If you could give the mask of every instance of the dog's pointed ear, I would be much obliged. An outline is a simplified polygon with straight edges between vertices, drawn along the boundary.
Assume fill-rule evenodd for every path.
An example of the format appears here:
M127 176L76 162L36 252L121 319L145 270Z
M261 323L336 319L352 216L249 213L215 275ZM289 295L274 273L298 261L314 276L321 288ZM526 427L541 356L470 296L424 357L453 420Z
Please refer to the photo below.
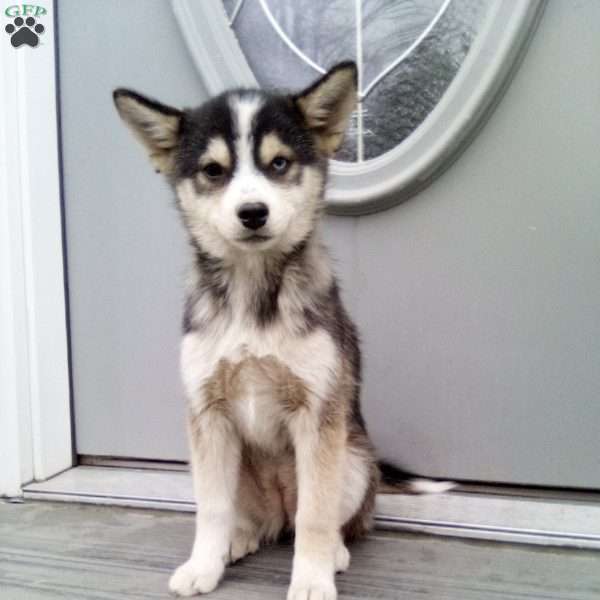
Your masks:
M347 61L333 67L322 77L306 89L294 96L294 100L302 113L309 128L313 130L316 136L320 150L330 157L340 146L352 111L356 108L357 98L357 70L355 62Z
M161 172L167 175L172 174L174 163L174 152L179 140L180 126L183 113L177 109L167 106L127 89L119 88L113 92L114 103L120 116L132 131L137 139L144 145L157 172Z

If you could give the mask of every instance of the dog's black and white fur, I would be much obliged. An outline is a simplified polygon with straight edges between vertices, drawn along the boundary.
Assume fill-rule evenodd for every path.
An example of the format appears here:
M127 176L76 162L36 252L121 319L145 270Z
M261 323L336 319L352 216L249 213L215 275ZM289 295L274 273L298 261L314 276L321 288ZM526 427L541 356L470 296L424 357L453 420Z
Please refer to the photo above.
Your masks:
M274 540L285 530L295 530L295 554L288 600L330 600L337 597L333 574L348 567L350 556L344 541L367 532L371 524L375 495L382 481L359 407L360 355L355 327L345 311L317 225L323 211L328 159L339 147L356 99L356 70L353 63L341 63L299 95L273 94L257 90L236 90L222 94L194 110L175 110L124 88L113 92L118 112L147 150L156 169L164 173L176 191L177 202L195 258L187 289L181 359L183 381L189 403L189 433L192 471L197 502L196 537L190 559L176 570L168 584L174 593L184 596L213 591L221 578L226 564L257 550L261 542Z

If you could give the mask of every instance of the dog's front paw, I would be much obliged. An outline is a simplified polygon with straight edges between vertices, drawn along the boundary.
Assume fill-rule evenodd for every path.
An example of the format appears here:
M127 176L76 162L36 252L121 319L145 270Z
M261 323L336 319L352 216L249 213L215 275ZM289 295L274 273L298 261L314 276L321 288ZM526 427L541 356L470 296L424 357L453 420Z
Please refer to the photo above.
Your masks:
M224 569L222 561L215 562L214 564L206 565L201 562L190 559L175 570L169 582L169 590L173 593L179 596L192 596L196 594L205 594L214 590L217 586L222 576Z
M337 593L335 585L333 582L327 583L320 582L312 584L292 583L288 591L287 600L337 600Z
M290 587L288 591L287 600L337 600L337 593L335 583L335 564L332 555L331 560L327 560L325 556L313 557L303 556L296 553L294 559L291 582Z

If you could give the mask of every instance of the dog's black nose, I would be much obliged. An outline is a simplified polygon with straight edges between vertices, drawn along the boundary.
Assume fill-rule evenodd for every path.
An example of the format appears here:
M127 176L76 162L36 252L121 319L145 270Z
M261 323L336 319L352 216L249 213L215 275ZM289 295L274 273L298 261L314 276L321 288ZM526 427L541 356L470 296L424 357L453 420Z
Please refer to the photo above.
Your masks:
M267 220L269 212L267 205L261 202L255 203L246 203L240 206L237 213L239 218L244 226L245 227L252 230L256 230L264 226Z

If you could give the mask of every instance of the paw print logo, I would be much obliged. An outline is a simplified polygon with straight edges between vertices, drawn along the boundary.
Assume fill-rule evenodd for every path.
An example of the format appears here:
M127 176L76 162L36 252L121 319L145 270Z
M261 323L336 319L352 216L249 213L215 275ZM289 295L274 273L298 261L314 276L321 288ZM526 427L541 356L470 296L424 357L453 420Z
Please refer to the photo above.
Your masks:
M13 22L15 24L10 24L6 25L5 30L7 34L11 35L10 41L13 46L17 48L25 44L35 48L39 42L39 35L44 33L45 29L43 25L37 24L33 17L29 17L25 20L21 17L16 17Z

